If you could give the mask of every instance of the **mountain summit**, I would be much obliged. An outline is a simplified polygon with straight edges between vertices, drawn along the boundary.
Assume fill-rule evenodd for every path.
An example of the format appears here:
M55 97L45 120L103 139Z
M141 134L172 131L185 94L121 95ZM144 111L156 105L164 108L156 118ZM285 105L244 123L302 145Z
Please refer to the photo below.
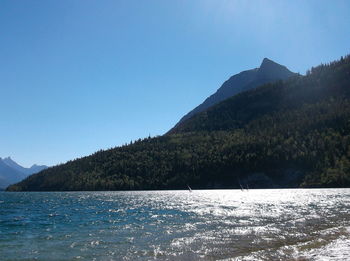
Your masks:
M264 58L257 72L257 77L255 78L264 78L272 80L276 79L278 80L282 80L288 78L294 74L290 70L289 72L288 68L273 61L267 58Z
M22 167L22 166L17 163L10 157L5 157L7 158L0 158L0 189L6 187L11 184L18 182L30 175L41 171L42 170L47 168L48 167L44 165L38 166L40 165L34 165L29 168Z
M214 94L209 97L201 104L195 108L187 114L181 119L177 125L190 118L194 115L203 111L214 105L243 91L255 88L259 86L270 82L274 82L280 80L284 80L296 74L287 69L288 68L273 61L267 58L264 58L259 68L255 68L247 71L243 71L231 77L226 81L223 84Z

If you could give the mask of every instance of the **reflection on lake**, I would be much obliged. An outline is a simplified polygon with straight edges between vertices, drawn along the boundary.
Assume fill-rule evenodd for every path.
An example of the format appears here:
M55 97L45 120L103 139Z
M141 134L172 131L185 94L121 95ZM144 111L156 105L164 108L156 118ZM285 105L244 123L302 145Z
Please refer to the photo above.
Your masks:
M0 260L149 260L155 258L161 260L289 260L299 259L304 260L350 260L350 189L287 189L283 190L218 190L178 191L103 192L15 193L0 192Z

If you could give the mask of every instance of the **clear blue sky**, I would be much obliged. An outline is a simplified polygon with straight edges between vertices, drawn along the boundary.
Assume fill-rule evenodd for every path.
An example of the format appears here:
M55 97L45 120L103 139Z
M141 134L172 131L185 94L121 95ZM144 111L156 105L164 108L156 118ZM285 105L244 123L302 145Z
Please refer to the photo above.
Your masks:
M24 0L20 1L0 0L0 157L10 156L27 167L34 163L52 165L90 154L100 149L110 148L139 138L164 134L186 113L215 91L228 77L241 71L259 66L263 58L267 57L288 67L293 71L303 73L310 67L333 60L350 53L350 1L302 0L285 1L183 0L122 0Z

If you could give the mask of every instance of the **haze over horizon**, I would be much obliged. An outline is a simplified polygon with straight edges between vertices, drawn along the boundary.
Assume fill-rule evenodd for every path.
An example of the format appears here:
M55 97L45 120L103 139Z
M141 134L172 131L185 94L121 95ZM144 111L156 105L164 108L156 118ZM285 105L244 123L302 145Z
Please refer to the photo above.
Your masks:
M252 2L242 1L121 1L35 1L17 2L5 0L0 2L0 82L2 119L0 123L0 158L10 156L21 165L28 167L34 164L50 166L90 154L98 150L114 147L139 138L164 134L183 116L212 94L231 76L242 71L258 67L264 57L286 66L292 71L304 74L310 67L335 60L350 53L350 19L349 15L350 1L321 2L317 1L256 1Z

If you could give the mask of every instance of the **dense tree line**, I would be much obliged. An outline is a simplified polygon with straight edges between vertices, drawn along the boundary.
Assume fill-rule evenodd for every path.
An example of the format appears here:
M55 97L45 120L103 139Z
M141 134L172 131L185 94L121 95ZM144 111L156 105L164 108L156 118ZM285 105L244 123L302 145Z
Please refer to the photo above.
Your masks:
M103 151L53 167L31 176L25 180L8 188L13 191L20 190L118 190L141 189L185 189L187 184L194 188L239 188L242 184L251 187L350 187L350 55L335 62L313 68L304 76L296 76L288 80L265 85L237 95L187 120L163 136L141 139L121 147Z

